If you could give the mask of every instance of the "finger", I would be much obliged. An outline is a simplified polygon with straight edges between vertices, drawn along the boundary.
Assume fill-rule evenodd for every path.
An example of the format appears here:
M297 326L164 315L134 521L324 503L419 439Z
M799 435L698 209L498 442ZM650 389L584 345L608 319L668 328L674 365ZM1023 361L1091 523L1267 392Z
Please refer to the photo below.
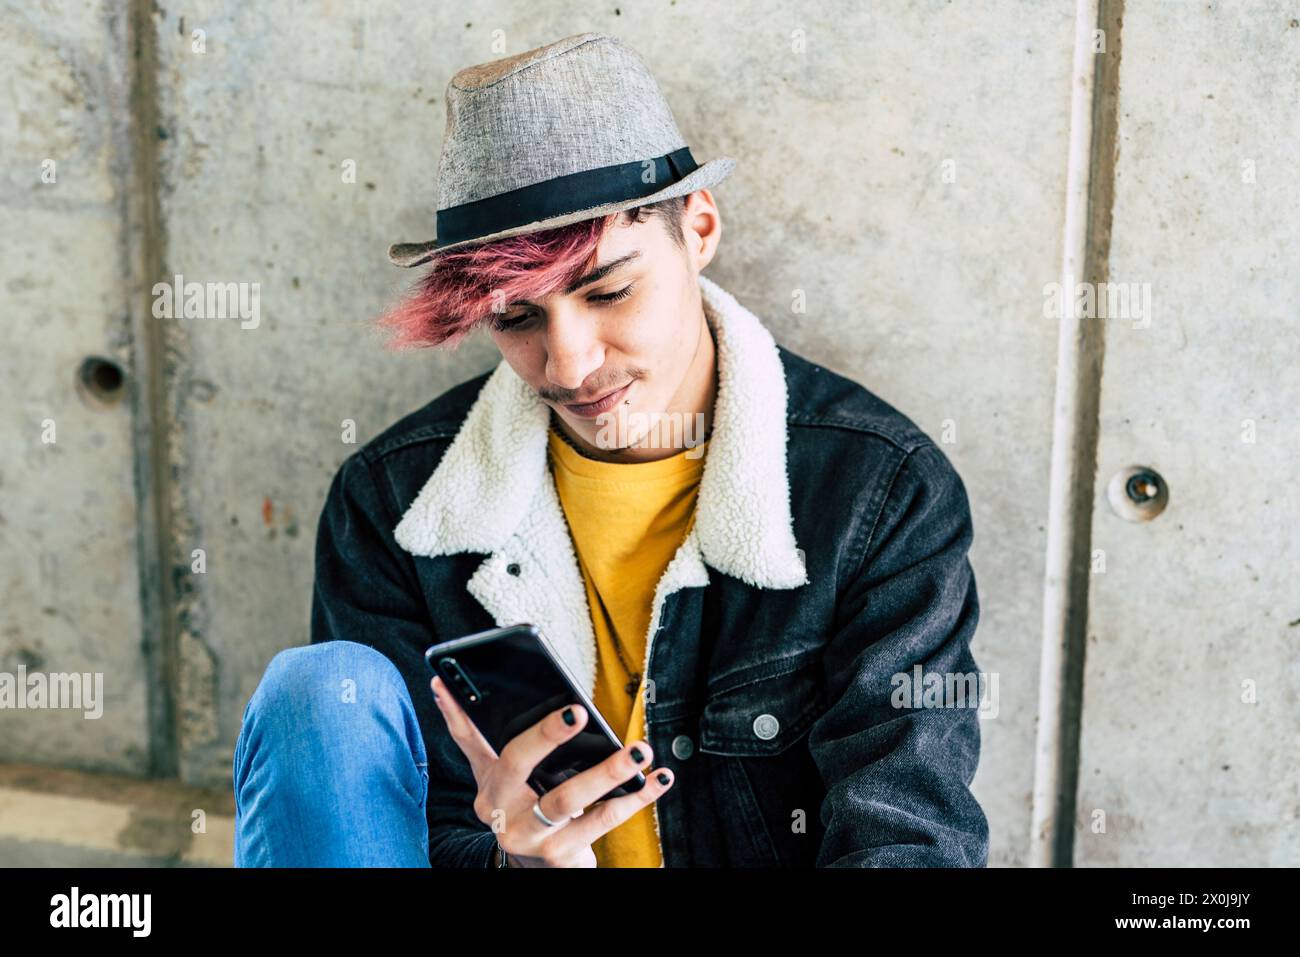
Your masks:
M580 733L585 726L588 717L586 709L582 705L575 703L555 710L511 739L502 749L496 772L509 787L528 790L535 800L535 794L527 783L535 768L559 745ZM573 723L564 719L567 712ZM548 814L555 821L556 816Z
M675 778L667 768L659 768L646 772L647 784L636 792L601 801L588 810L582 817L568 823L565 828L566 840L572 840L575 846L579 843L588 847L601 837L630 818L644 807L654 802L673 785ZM667 778L666 784L659 779L661 775Z
M543 805L544 812L553 820L560 820L557 816L572 817L582 812L584 808L603 797L616 787L629 781L644 767L648 767L653 759L653 751L645 741L635 741L592 767L569 779L545 795L548 800Z
M453 739L469 761L477 782L482 782L487 771L498 756L493 748L461 707L439 676L435 675L431 680L431 688Z

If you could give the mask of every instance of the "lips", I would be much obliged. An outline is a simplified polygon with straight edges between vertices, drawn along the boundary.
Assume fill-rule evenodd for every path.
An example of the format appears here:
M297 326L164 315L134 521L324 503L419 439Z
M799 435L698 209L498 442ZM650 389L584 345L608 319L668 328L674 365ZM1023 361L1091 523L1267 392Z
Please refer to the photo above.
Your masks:
M566 404L565 408L576 415L589 418L594 417L611 408L622 399L630 387L630 383L613 392L593 402L582 404Z

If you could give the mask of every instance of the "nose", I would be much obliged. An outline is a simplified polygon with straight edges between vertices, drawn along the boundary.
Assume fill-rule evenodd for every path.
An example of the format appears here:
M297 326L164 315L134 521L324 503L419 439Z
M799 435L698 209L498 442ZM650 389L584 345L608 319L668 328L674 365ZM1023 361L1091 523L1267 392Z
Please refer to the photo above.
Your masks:
M597 321L579 311L562 305L554 309L548 317L546 332L547 361L545 370L548 380L560 388L578 390L589 376L604 364L604 348L600 339Z

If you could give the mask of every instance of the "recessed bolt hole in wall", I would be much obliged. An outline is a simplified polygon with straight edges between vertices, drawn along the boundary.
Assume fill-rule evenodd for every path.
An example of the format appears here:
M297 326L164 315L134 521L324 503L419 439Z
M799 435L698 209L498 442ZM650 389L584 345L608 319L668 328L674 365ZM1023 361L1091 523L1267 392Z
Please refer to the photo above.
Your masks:
M85 402L93 407L107 408L117 404L125 393L125 373L119 364L103 357L91 356L83 360L79 367L76 381L78 393Z
M1168 487L1161 475L1153 469L1143 466L1130 466L1116 473L1109 482L1107 493L1112 510L1120 517L1130 521L1140 522L1149 521L1159 515L1166 507L1168 500Z

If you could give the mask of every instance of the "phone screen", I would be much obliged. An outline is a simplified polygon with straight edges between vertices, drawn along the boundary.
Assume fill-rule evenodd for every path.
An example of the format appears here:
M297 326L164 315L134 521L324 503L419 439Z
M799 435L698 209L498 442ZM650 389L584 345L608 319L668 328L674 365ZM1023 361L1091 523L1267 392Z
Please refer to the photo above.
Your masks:
M425 657L498 755L510 740L565 704L582 704L590 717L581 732L559 745L535 769L528 783L540 795L604 760L622 747L622 742L577 687L531 625L521 625L487 632L432 647ZM640 771L636 777L612 789L603 799L638 791L646 782Z

